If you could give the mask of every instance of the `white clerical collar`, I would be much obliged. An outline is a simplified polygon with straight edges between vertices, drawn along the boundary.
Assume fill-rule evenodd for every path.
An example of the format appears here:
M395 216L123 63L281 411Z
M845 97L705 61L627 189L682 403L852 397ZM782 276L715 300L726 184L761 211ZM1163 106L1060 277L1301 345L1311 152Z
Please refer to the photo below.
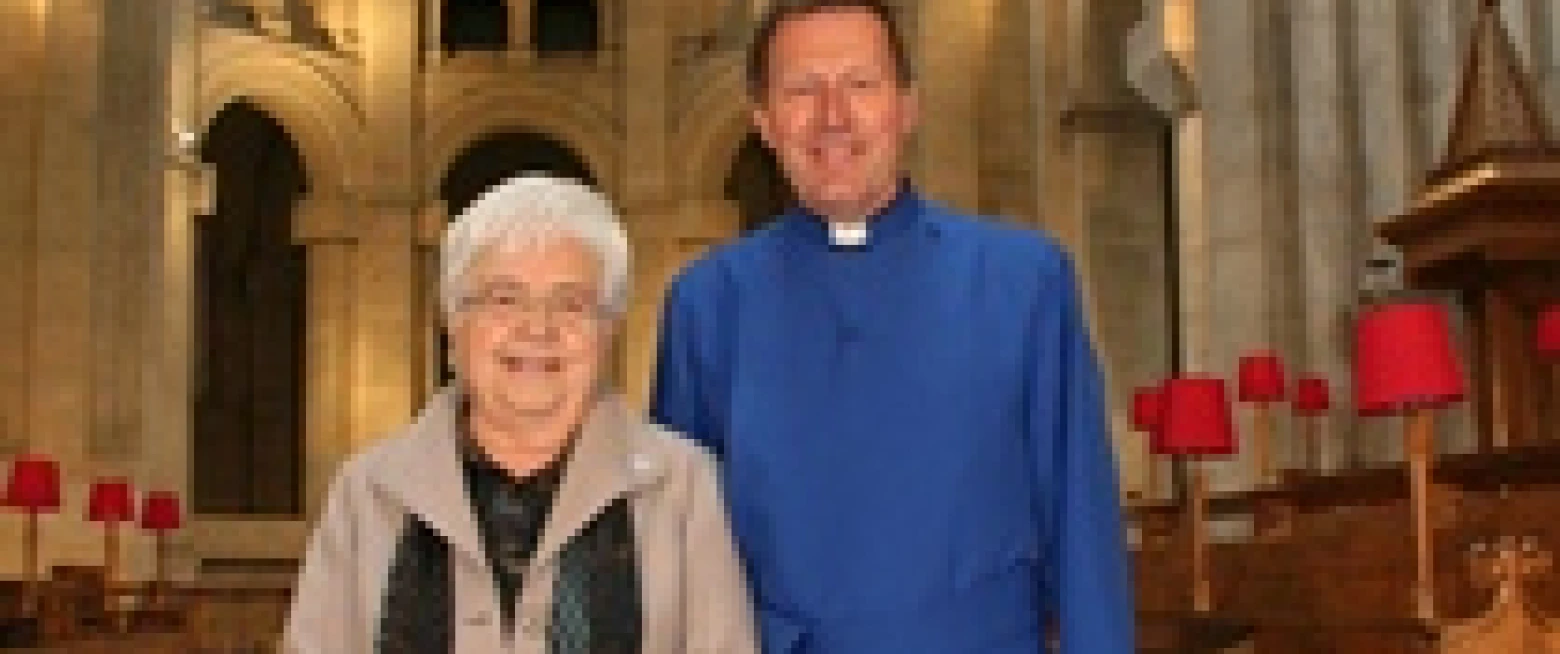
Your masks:
M867 241L869 233L869 227L866 221L849 223L835 222L828 222L831 244L837 246L845 246L852 247L864 245Z

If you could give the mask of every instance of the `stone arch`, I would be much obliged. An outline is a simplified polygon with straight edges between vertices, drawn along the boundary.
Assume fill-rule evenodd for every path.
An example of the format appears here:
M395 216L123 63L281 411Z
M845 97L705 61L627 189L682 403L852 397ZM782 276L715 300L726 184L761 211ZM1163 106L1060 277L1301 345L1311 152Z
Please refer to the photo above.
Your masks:
M204 79L200 88L196 122L189 130L197 134L206 133L215 117L231 103L243 99L273 117L292 136L303 155L307 175L316 191L338 190L351 185L354 172L364 170L360 159L368 152L363 146L361 113L344 90L336 86L321 73L304 64L266 56L252 56L202 62Z
M522 131L545 135L577 152L597 178L604 192L617 201L619 194L617 157L620 138L610 123L579 101L568 99L550 89L522 88L500 88L473 95L434 115L426 152L428 165L423 184L428 197L436 196L447 171L467 148L495 133L510 131Z
M751 110L742 65L730 65L720 70L688 106L673 142L687 145L686 168L680 171L686 197L712 200L724 197L724 187L729 171L744 143L752 133ZM732 233L737 233L739 225L732 225Z

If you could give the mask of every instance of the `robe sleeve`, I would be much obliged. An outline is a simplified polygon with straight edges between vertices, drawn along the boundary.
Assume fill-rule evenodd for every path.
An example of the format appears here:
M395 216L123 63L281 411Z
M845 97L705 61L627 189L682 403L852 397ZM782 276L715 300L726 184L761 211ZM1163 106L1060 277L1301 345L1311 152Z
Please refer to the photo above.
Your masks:
M721 452L720 435L716 433L706 398L705 387L708 383L702 363L700 335L695 328L698 312L686 273L674 280L668 290L660 321L658 351L650 397L650 413L651 419L706 447L718 457Z
M1129 654L1135 651L1135 615L1112 445L1107 430L1101 374L1088 334L1072 262L1061 248L1053 245L1041 282L1031 346L1029 429L1036 460L1036 504L1044 554L1040 583L1059 635L1062 654Z

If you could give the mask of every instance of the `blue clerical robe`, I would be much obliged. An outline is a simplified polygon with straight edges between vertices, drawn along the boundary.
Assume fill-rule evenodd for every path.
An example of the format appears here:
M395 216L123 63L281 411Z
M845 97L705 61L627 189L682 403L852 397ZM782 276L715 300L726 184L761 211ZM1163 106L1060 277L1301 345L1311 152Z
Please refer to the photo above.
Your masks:
M1126 654L1133 651L1133 612L1112 449L1106 436L1100 376L1084 323L1074 270L1062 248L1041 234L955 214L905 189L873 222L865 245L846 251L831 245L825 222L795 209L764 229L717 248L681 272L668 289L652 403L653 417L709 447L720 459L735 535L756 596L764 651L769 654L1036 654L1053 619L1065 653Z

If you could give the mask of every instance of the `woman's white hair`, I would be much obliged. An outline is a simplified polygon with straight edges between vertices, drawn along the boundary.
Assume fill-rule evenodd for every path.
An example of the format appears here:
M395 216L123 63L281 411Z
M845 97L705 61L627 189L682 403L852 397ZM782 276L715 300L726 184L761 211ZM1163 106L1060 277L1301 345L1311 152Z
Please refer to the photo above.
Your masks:
M621 317L626 308L628 297L629 246L626 233L609 201L600 193L581 182L534 173L523 173L488 189L447 226L442 244L440 288L440 305L447 322L453 320L469 292L466 286L468 274L481 257L500 247L523 247L562 238L575 238L595 254L602 268L601 307L613 318Z

